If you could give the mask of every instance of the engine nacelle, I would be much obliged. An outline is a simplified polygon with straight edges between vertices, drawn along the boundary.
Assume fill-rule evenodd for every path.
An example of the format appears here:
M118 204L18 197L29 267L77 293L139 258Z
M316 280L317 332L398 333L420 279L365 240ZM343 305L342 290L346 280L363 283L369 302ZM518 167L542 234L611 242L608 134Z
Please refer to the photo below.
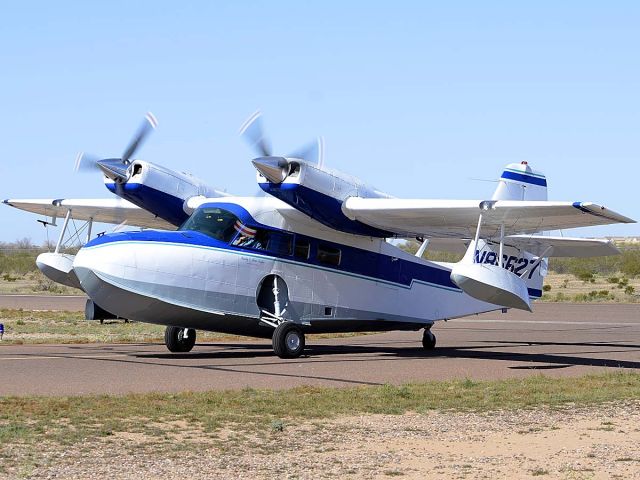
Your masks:
M208 186L201 180L189 174L174 171L153 163L139 160L135 160L127 167L126 178L119 180L114 180L105 176L105 185L110 191L140 207L177 226L181 225L189 216L189 212L186 208L185 201L194 196L218 197L227 195L226 194Z
M318 167L303 160L281 157L263 157L252 160L257 170L257 180L261 189L325 225L347 233L377 237L391 237L392 233L366 225L356 220L349 219L342 211L342 204L348 197L377 198L389 198L389 195L365 184L355 177L336 171Z

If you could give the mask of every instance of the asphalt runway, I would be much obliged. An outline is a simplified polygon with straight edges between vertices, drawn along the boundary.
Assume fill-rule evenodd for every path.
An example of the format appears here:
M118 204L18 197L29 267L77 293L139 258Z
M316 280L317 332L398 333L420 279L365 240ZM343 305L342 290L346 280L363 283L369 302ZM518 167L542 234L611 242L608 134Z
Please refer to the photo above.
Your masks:
M83 295L14 295L8 294L6 295L0 295L0 309L46 310L59 311L84 311L87 296Z
M485 314L436 324L434 331L438 339L438 347L432 353L421 349L421 332L394 332L335 339L308 339L306 356L293 360L282 360L273 355L269 341L248 339L244 342L198 344L189 354L170 354L163 344L0 345L0 395L31 395L117 394L135 392L255 388L285 388L303 385L350 386L461 378L489 379L535 375L567 376L614 370L640 371L640 305L571 304L537 304L534 314L517 311Z

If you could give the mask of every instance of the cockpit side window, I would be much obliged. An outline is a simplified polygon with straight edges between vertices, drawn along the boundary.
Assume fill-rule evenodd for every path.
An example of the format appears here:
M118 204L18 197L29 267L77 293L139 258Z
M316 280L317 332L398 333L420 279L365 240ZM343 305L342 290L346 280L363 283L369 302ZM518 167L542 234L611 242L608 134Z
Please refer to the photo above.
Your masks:
M249 229L243 226L243 227L239 229L239 235L233 240L232 245L240 247L262 250L266 248L267 244L267 231L260 229Z
M240 247L249 248L259 250L266 250L281 255L292 255L293 235L289 233L273 231L262 229L252 229L244 226L239 231L239 235L233 240L232 245Z
M197 209L184 223L179 230L184 230L200 232L205 234L215 239L220 240L226 243L230 242L237 233L237 229L235 228L236 222L240 223L239 219L232 213L226 210L214 207L203 207Z

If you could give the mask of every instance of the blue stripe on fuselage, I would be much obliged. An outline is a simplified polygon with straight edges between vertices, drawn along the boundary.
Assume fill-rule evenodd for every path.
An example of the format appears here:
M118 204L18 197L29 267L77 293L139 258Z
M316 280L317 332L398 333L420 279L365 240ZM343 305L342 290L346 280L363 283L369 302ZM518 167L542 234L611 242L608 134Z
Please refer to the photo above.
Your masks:
M315 220L327 226L345 233L382 238L386 238L396 236L391 232L382 230L365 224L356 220L352 220L345 216L341 209L342 202L330 196L299 184L289 184L259 183L261 189L309 216Z
M152 213L158 217L176 226L182 225L189 216L183 209L184 200L183 199L142 184L136 183L127 183L120 185L113 183L107 183L106 186L111 192Z
M348 246L318 240L301 235L295 235L313 242L310 258L306 260L263 250L248 249L232 246L198 232L187 231L169 232L148 230L141 232L127 232L104 235L89 242L84 248L90 248L116 242L137 243L146 243L150 242L226 251L233 254L245 255L270 258L288 263L296 264L379 282L405 288L411 288L414 282L425 283L435 287L458 292L462 292L450 279L450 271L429 265L420 264L402 259ZM339 266L328 266L316 260L317 242L330 245L342 249L342 259ZM541 297L542 290L528 288L530 297Z
M283 261L339 273L361 277L406 288L410 288L414 281L426 283L442 288L457 291L461 290L450 280L450 271L432 266L420 264L402 259L357 248L295 234L297 238L302 238L311 242L311 251L308 259L302 259L269 251L237 247L212 238L199 232L187 231L168 232L148 230L141 232L124 232L100 236L86 244L84 248L91 248L115 242L154 242L223 250L233 253L272 258ZM319 243L341 249L342 254L339 267L317 261L317 247Z
M311 251L307 260L268 251L237 247L215 239L199 232L189 231L177 231L173 232L148 230L140 232L122 232L100 236L87 243L84 248L89 248L120 241L127 242L152 242L178 244L200 248L209 248L228 251L232 253L273 258L287 262L382 282L410 289L414 281L425 283L441 288L462 292L451 280L449 270L419 263L350 246L290 232L265 225L255 220L247 210L235 203L221 202L209 202L200 207L216 207L228 210L238 217L244 224L252 228L259 228L294 235L296 239L304 239L311 243ZM342 254L340 266L330 266L317 260L317 247L319 243L341 249ZM542 290L529 288L529 296L540 297Z
M501 178L506 179L515 180L520 182L527 183L540 186L547 187L547 183L545 178L536 177L523 173L518 173L506 170L502 172Z

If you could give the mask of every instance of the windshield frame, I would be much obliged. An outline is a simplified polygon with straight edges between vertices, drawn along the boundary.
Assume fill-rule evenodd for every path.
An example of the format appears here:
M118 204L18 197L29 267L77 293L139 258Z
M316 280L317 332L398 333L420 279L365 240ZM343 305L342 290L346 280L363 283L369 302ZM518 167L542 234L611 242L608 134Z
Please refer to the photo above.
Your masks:
M211 238L228 244L234 240L238 233L236 225L238 223L242 224L241 219L234 213L227 209L212 205L204 205L197 208L187 220L179 227L178 231L188 231L201 233Z

